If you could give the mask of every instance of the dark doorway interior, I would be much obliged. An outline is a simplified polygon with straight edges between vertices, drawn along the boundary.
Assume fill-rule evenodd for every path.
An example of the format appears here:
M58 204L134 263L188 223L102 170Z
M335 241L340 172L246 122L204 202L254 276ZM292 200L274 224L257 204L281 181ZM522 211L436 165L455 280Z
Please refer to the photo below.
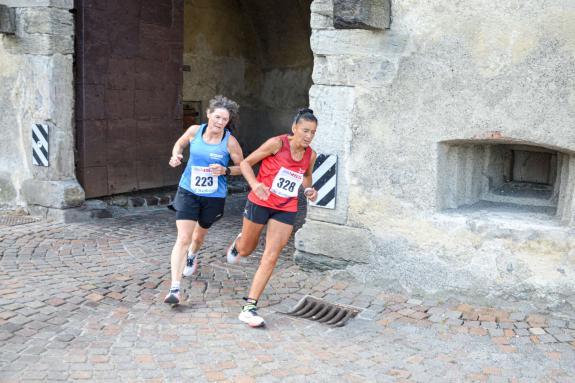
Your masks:
M250 152L270 137L290 130L291 120L297 109L308 105L308 93L312 83L313 57L310 45L310 0L185 0L184 27L184 63L189 70L184 72L183 100L200 103L205 110L208 100L216 94L223 94L239 102L241 119L240 127L236 134L245 152Z
M247 154L269 137L289 131L292 117L297 109L308 105L308 92L312 82L313 57L310 46L310 0L139 0L111 1L97 0L92 1L76 1L76 77L77 175L89 198L177 184L182 169L171 169L167 163L173 143L186 127L193 123L205 120L205 110L210 99L217 94L223 94L239 102L241 119L236 135Z

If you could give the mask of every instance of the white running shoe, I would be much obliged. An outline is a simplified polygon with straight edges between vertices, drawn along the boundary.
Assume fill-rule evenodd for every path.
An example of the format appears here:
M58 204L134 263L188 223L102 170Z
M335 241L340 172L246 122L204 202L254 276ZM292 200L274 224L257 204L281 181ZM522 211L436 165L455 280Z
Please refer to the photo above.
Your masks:
M232 243L228 249L226 253L227 261L228 263L233 264L238 263L239 259L239 254L235 247L237 240L241 237L241 233L237 235L237 236Z
M191 255L191 252L188 252L187 261L186 260L186 265L183 271L183 276L188 277L194 274L197 270L198 264L197 255Z
M241 313L239 314L238 319L243 322L247 324L251 327L261 327L265 325L265 322L263 318L257 314L256 307L254 306L253 308L249 309L243 309Z
M180 303L180 290L178 289L172 289L174 288L170 289L164 300L164 304L165 303L173 305L176 305Z

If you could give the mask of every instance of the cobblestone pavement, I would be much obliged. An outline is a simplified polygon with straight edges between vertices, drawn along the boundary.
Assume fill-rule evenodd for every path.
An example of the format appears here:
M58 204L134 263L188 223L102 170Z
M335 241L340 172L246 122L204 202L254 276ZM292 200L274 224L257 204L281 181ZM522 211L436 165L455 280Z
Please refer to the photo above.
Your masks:
M238 382L575 382L575 319L557 313L516 311L479 307L461 302L442 302L398 295L335 278L329 273L301 271L291 260L293 244L287 248L263 297L260 312L267 320L267 329L252 329L237 320L237 314L258 262L261 246L253 257L238 265L227 265L223 256L224 250L239 228L245 193L229 198L226 216L212 228L200 256L199 274L185 281L189 299L184 304L174 309L161 302L169 283L169 254L175 238L174 214L166 209L135 210L132 215L77 224L38 222L0 227L0 382L64 381L141 382L221 381ZM364 310L344 327L334 328L312 321L282 314L307 294Z

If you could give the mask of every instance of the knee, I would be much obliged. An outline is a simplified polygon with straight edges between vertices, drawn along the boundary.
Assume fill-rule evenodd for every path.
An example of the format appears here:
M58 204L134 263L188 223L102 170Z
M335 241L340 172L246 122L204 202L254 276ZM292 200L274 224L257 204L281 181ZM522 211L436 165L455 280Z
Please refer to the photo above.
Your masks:
M176 244L180 246L188 246L192 243L192 239L193 239L192 235L187 233L178 233Z

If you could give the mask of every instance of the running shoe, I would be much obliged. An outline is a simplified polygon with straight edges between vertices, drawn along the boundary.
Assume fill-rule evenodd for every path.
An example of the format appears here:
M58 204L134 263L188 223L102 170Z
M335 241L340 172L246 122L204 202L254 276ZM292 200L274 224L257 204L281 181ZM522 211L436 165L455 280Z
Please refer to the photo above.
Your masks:
M187 260L186 262L186 266L183 271L183 276L188 277L192 275L196 272L198 265L197 255L191 255L191 252L188 252Z
M166 296L164 300L164 303L175 305L179 304L180 302L180 291L179 289L175 289L171 288Z
M239 254L235 247L237 240L241 237L241 233L237 235L237 236L228 249L226 253L228 263L233 264L237 263L239 260L238 255L239 257Z
M247 324L251 327L261 327L265 325L264 319L258 315L257 311L257 307L254 305L245 305L238 317L239 320Z

